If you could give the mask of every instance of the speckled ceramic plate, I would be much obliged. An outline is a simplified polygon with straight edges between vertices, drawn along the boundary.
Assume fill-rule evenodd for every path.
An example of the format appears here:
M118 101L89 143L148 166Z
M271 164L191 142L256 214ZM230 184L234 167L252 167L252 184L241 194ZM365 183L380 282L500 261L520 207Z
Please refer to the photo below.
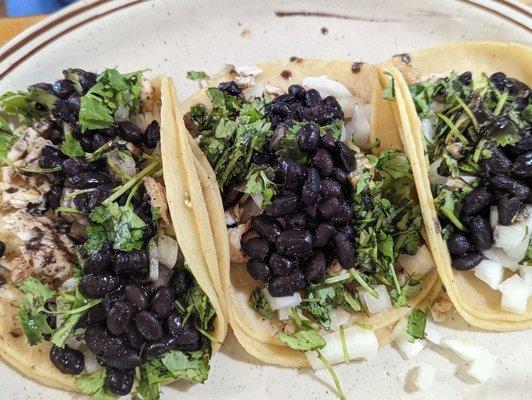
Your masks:
M242 64L277 59L287 59L292 56L377 62L396 54L453 41L470 40L490 40L532 43L530 11L518 1L394 0L283 1L279 0L198 0L194 1L166 0L144 1L125 0L82 2L41 22L0 49L0 92L10 89L22 88L37 81L51 81L66 67L74 66L97 70L114 65L125 71L149 67L153 74L164 73L175 77L182 99L196 90L195 84L185 79L186 70L200 69L216 75L227 63ZM405 362L394 348L383 348L375 360L339 366L337 370L349 399L495 399L532 399L532 372L530 368L532 332L506 333L486 333L470 328L457 316L440 328L445 335L467 337L485 345L499 357L495 374L486 385L469 384L460 374L460 363L449 355L429 348L423 351L416 360ZM230 334L219 355L214 356L209 381L203 385L178 383L164 389L163 398L210 399L335 399L327 373L280 368L264 365L246 354ZM0 399L73 399L72 395L40 386L0 363ZM429 362L438 368L435 385L429 394L412 393L407 381L410 370L419 362Z

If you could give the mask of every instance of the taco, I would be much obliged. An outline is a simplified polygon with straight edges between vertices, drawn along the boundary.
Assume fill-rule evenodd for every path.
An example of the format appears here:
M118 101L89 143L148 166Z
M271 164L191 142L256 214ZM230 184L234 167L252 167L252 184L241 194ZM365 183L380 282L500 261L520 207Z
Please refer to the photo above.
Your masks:
M2 204L0 212L0 256L2 284L0 290L0 357L27 376L43 384L64 390L81 392L99 398L111 399L134 392L144 400L159 399L160 386L181 378L203 383L208 377L210 359L225 337L227 328L222 303L218 297L212 271L218 271L218 264L210 265L214 253L204 252L197 244L208 239L188 210L190 198L204 202L202 192L189 185L184 167L176 169L173 161L179 152L173 141L176 123L172 85L168 78L145 79L140 71L123 75L113 68L98 74L77 69L64 70L64 78L52 84L40 83L30 86L26 91L8 92L0 96L0 164L2 168Z
M271 62L256 66L234 67L230 74L207 82L208 86L178 107L183 119L178 122L179 131L194 157L218 250L221 278L227 297L227 306L230 323L241 345L251 354L264 362L296 367L329 365L345 360L370 357L380 345L388 342L393 325L419 307L416 317L424 328L426 307L439 291L437 275L430 252L422 237L421 211L415 200L414 182L408 158L401 151L401 141L394 120L394 103L383 99L383 90L374 67L338 61L330 62L298 59L292 62ZM370 151L378 138L381 146Z
M408 153L415 164L415 177L428 237L441 279L458 312L471 324L481 328L500 331L532 328L532 305L529 300L532 286L532 248L531 244L532 212L532 135L531 126L532 107L530 94L532 49L523 45L495 43L465 43L445 46L410 54L405 62L398 59L383 68L394 75L404 132L410 132L405 141L411 149Z

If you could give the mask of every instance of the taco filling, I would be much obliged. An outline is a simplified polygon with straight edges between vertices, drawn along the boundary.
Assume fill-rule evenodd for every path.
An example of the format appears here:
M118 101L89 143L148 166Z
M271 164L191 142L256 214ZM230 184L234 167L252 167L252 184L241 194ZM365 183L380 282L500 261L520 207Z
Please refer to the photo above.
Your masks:
M371 153L369 136L371 107L368 102L355 98L345 86L324 76L303 78L302 85L290 85L287 91L266 83L240 82L241 74L236 68L237 78L207 89L206 93L212 105L194 104L184 118L188 129L211 164L220 187L230 242L232 286L242 284L249 289L248 306L272 327L271 338L264 337L253 327L244 328L259 340L304 351L313 367L318 368L323 364L330 370L330 364L373 355L378 347L377 337L364 318L382 314L395 308L407 307L409 300L422 290L422 277L435 267L431 255L420 234L422 221L420 210L413 197L414 184L408 158L400 151L388 149L376 155ZM421 309L416 317L423 328L426 315ZM245 313L236 312L240 325L246 324ZM239 68L256 71L255 78L263 71L257 67ZM422 329L409 338L424 338Z
M74 375L78 391L101 398L112 398L130 393L136 380L136 392L146 400L159 399L159 385L181 378L202 382L207 380L216 311L189 269L176 241L166 200L159 141L161 134L156 90L141 72L122 74L112 68L98 74L76 69L64 70L64 78L52 84L40 83L29 87L27 91L9 92L0 96L0 161L2 167L1 250L2 301L11 302L15 297L19 304L14 330L25 334L28 345L48 349L50 363L63 374ZM9 338L3 337L3 346L9 346Z
M525 315L532 282L532 248L531 243L532 221L532 133L531 129L532 111L530 88L524 83L498 72L488 76L484 74L473 76L470 71L459 74L453 73L449 76L420 82L410 86L411 95L421 122L426 156L429 162L429 177L442 230L455 270L469 271L493 290L501 293L501 310Z

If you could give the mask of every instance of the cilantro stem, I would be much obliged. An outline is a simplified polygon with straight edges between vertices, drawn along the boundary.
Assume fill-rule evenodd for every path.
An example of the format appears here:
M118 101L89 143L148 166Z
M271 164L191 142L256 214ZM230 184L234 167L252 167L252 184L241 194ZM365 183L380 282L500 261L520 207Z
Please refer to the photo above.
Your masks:
M96 189L92 188L88 188L90 189L84 189L76 190L65 195L65 198L70 198L75 197L78 195L92 192Z
M455 99L460 105L464 111L468 116L473 124L474 127L477 132L479 129L478 121L470 109L463 101L460 97L459 95L455 94Z
M360 275L355 269L356 268L351 268L349 271L350 273L357 282L375 298L378 298L378 294Z
M70 207L59 207L55 210L58 212L71 213L83 214L84 213L74 208Z
M505 104L509 94L507 90L505 90L500 97L496 107L493 112L493 115L498 116L501 112Z
M73 314L80 313L93 307L100 303L101 303L102 299L96 299L80 307L74 309L62 311L50 311L47 313L52 314L71 315Z
M343 325L340 325L340 335L342 346L343 354L345 363L348 364L350 363L349 357L346 340L345 336L344 327Z
M86 153L85 156L88 161L94 161L100 158L100 155L107 150L112 148L114 146L115 142L116 141L112 140L103 145L92 153Z
M62 170L62 167L60 166L52 168L34 168L18 166L14 164L10 161L6 159L2 160L9 166L16 170L29 173L42 173L40 174L57 172Z
M126 206L128 206L136 193L138 189L142 184L142 181L140 181L135 184L135 185L131 190L131 191L128 196L126 202Z
M485 139L481 139L478 143L477 147L475 149L473 156L473 161L476 163L478 163L480 159L484 145L485 145L486 141Z
M159 164L159 160L153 162L146 167L142 170L136 175L123 185L115 192L102 203L107 205L118 199L121 195L125 193L134 186L146 176L148 176Z
M462 135L456 125L445 115L441 113L437 113L436 115L448 126L450 130L452 135L453 135L465 144L468 144L469 142L466 137Z
M465 227L463 225L454 213L449 208L444 206L439 208L440 212L459 229L463 231L465 231Z
M332 366L327 359L323 356L319 350L316 351L318 359L320 360L331 376L335 384L338 397L342 400L346 400L345 394L343 392L339 379Z
M204 336L212 342L217 344L221 344L221 342L215 338L215 337L205 330L199 327L196 327L197 330Z
M397 290L398 296L401 296L402 294L402 289L397 277L397 276L393 263L389 263L389 270L392 277L393 282L396 290Z

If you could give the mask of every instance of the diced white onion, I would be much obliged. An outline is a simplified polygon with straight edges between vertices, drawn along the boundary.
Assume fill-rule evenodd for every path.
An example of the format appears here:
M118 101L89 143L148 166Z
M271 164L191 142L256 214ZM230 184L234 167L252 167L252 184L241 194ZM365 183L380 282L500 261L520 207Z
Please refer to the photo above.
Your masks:
M376 285L371 287L377 292L378 296L376 299L372 294L362 287L357 288L360 298L363 304L367 309L370 314L378 314L383 312L391 308L391 304L390 297L387 290L385 285Z
M527 234L527 230L526 226L522 225L513 225L507 226L501 225L497 225L493 232L494 242L494 246L505 249L516 247L516 245L521 243L525 238Z
M493 290L497 290L498 286L502 282L504 273L504 267L500 264L494 261L488 259L484 259L475 267L474 272L475 276L490 286Z
M490 249L483 251L483 255L487 258L500 264L514 272L519 268L519 264L516 260L509 257L503 249L497 248L492 246Z
M486 350L481 346L477 345L472 342L468 340L455 339L449 338L444 338L441 342L441 346L450 349L460 358L465 361L472 361L479 357L480 353Z
M422 245L417 251L414 255L402 254L398 259L399 265L400 263L409 274L417 274L423 276L435 267L435 263L431 253L426 245Z
M532 292L532 266L526 265L521 265L519 268L519 274L523 279L528 287Z
M149 265L149 280L154 282L158 279L159 273L158 249L154 239L151 239L148 245Z
M499 220L498 217L498 210L497 206L491 206L490 209L490 214L489 219L490 221L490 225L493 231L498 225Z
M291 307L285 307L277 310L278 315L278 319L282 321L288 320L290 317L290 311Z
M426 344L425 340L416 339L412 342L409 341L406 334L406 330L407 322L405 318L403 318L396 324L393 330L391 335L391 339L394 344L401 353L406 359L410 359L414 357L418 354L425 348Z
M173 238L169 236L165 235L159 235L157 239L158 257L159 263L169 268L173 268L176 264L178 253L178 245L177 241Z
M354 143L358 146L362 148L368 147L370 141L371 123L371 104L355 104L353 115L351 121L346 125L346 129L349 133L353 133Z
M63 282L62 286L61 284L61 289L67 291L71 291L76 289L78 284L78 278L74 277L72 277Z
M467 375L475 379L480 383L484 383L488 381L491 377L495 368L497 357L486 349L482 349L479 355L471 362L469 366L465 371Z
M503 249L509 257L517 262L518 262L524 259L528 248L529 243L529 239L527 236L525 239L520 242L517 246L509 248L505 248Z
M513 275L499 285L499 290L502 294L501 301L501 309L510 312L520 314L525 314L527 310L527 303L530 291L524 279L517 275Z
M307 88L311 88L317 90L323 98L328 96L332 96L337 99L344 97L353 97L352 93L343 85L340 83L327 77L326 75L315 77L306 77L302 79L302 85Z
M103 368L98 361L94 353L91 351L87 349L87 350L83 352L84 356L85 367L84 370L87 374L91 374L97 372Z
M331 328L330 326L331 331L338 331L340 328L340 326L344 325L344 326L348 324L351 318L351 314L348 312L340 308L337 308L332 310L330 314L331 320Z
M254 99L252 98L262 97L262 95L265 90L264 84L260 83L251 86L244 90L243 93L246 99L249 100Z
M477 177L469 175L460 175L460 178L465 182L470 185L472 183L477 179Z
M430 143L434 143L434 126L431 120L429 119L421 119L421 130L426 140Z
M74 336L69 336L65 341L65 345L66 345L71 348L77 350L82 346L83 342L79 340Z
M419 390L423 391L428 389L432 386L436 372L437 371L435 367L429 364L424 363L417 366L414 371L412 382L414 387Z
M251 194L250 196L257 207L260 211L262 209L262 205L264 198L262 194Z
M227 226L230 226L236 224L237 222L233 213L232 210L229 209L225 211L225 221Z
M344 330L344 334L347 352L349 360L362 359L369 359L375 356L378 350L378 341L375 333L371 330L361 328L357 326L353 326ZM332 364L340 363L344 361L344 354L340 331L323 335L327 345L320 351L325 358ZM325 368L314 351L309 351L305 353L313 369L317 369Z
M447 182L447 177L442 176L438 174L438 169L441 164L442 160L440 157L439 159L435 160L429 167L429 171L428 173L430 182L434 184L445 185Z
M442 340L442 334L437 329L434 323L431 321L427 319L426 325L425 328L425 336L426 340L436 345L440 345L440 344Z
M347 119L347 116L351 116L352 120L357 106L357 104L354 97L350 95L351 96L345 97L341 97L335 98L338 102L344 113L344 115ZM350 136L353 132L352 128L347 132Z
M271 296L266 287L262 291L265 297L273 310L278 310L283 308L287 308L294 307L300 304L302 300L301 296L299 292L295 292L292 296L275 297Z
M137 171L135 159L131 155L127 153L114 150L107 154L107 160L109 165L113 164L113 167L109 167L110 172L117 180L121 180L122 177L116 173L115 168L119 170L122 174L130 178L136 175Z

